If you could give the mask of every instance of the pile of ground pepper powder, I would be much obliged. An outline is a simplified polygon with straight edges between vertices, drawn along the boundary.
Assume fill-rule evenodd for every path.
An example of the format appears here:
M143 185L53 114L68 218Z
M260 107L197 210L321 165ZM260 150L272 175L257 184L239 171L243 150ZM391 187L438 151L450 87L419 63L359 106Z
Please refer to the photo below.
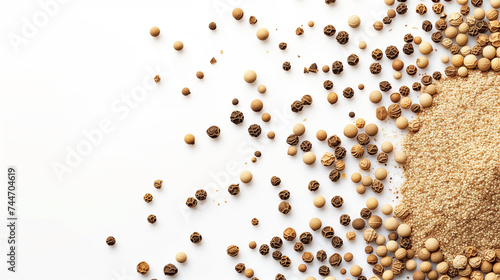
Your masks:
M403 170L406 180L398 191L402 194L401 203L411 209L411 214L402 221L412 226L412 240L414 248L421 248L426 238L433 237L440 241L441 249L446 259L450 260L456 255L462 253L466 246L475 246L479 251L479 256L487 249L500 248L500 77L497 73L472 71L467 78L456 77L443 79L438 85L438 92L434 97L432 106L420 113L418 118L421 123L421 129L416 133L409 133L403 142L403 148L408 158Z

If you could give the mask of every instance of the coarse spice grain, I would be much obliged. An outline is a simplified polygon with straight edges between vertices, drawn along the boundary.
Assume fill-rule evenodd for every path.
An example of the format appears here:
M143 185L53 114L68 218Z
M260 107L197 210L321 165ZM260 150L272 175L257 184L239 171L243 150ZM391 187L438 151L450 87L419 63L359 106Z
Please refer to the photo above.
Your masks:
M496 153L500 148L500 91L500 75L491 72L470 71L468 78L450 77L443 79L437 85L439 93L434 96L433 105L419 114L421 125L419 132L408 134L403 142L403 150L408 157L403 171L406 179L399 191L402 196L402 204L412 210L402 221L413 228L411 240L414 249L420 249L429 237L435 237L439 242L445 260L451 261L457 254L461 254L466 246L473 246L477 248L480 256L484 257L484 250L500 246L500 187L500 168L500 154Z

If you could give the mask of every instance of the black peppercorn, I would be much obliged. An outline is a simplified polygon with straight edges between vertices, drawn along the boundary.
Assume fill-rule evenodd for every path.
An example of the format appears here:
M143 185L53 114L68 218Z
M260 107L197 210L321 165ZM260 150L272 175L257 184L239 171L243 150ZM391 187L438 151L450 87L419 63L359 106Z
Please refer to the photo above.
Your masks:
M365 133L361 133L356 136L357 140L357 142L361 145L365 145L369 144L370 140L369 136Z
M399 235L395 232L390 232L388 235L388 239L391 240L396 241L399 237Z
M329 261L330 265L333 267L339 266L342 262L342 256L340 254L336 253L335 253L330 256Z
M196 199L200 200L201 201L205 200L207 197L207 192L205 190L201 189L199 190L197 190L195 194Z
M116 240L113 236L109 236L106 240L106 244L109 246L112 246L116 244Z
M322 232L322 236L326 238L332 238L334 235L334 230L331 226L327 226L323 228L321 234Z
M430 85L431 83L432 85L432 77L430 75L426 75L421 78L421 83L426 86Z
M337 160L341 160L345 158L346 154L346 149L342 147L337 147L335 150L335 156Z
M379 83L379 87L381 91L386 92L392 89L392 88L391 84L387 81L383 81Z
M371 254L373 251L373 247L369 245L367 246L366 246L364 251L365 251L366 254Z
M278 274L275 276L275 280L286 280L286 277L282 274Z
M282 255L283 254L279 251L274 251L272 254L273 259L276 260L280 260Z
M349 112L349 114L348 114L350 118L354 118L355 117L355 113L353 112Z
M345 214L342 214L340 217L340 224L344 226L348 226L349 225L351 220L349 215Z
M336 135L332 135L334 136L330 136L327 141L328 141L328 146L332 148L335 148L341 144L341 139Z
M365 219L369 219L370 218L372 214L370 210L367 208L363 208L360 212L360 214L361 218Z
M318 271L319 275L324 276L328 276L330 273L330 269L325 265L321 265L323 266L320 266Z
M293 146L297 145L299 141L299 137L297 135L293 134L292 134L288 136L286 141L287 143L288 144Z
M469 14L470 12L470 7L466 6L468 5L463 5L460 10L460 13L465 16Z
M325 26L323 31L325 35L329 37L333 36L336 32L336 30L334 26L332 25L329 25Z
M427 20L426 20L422 22L422 29L426 32L427 32L431 31L433 26L431 22Z
M402 3L398 5L396 9L396 12L399 14L404 14L406 13L408 9L406 5L407 4Z
M244 120L244 116L242 112L238 111L233 111L230 118L231 122L232 122L237 125L243 122Z
M291 264L291 259L288 257L283 255L280 260L280 262L279 260L281 266L284 267L289 267Z
M228 192L232 195L237 195L240 191L239 184L231 184L228 188Z
M440 19L438 20L437 20L435 24L435 28L440 31L444 31L447 27L447 21L444 19Z
M343 205L344 201L342 197L340 196L334 196L331 200L331 202L332 206L336 208L340 208Z
M479 7L483 4L483 0L471 0L471 4L476 7Z
M385 16L382 20L383 23L388 25L389 24L393 23L392 22L392 18L388 16Z
M399 89L399 93L403 96L408 96L410 94L410 90L409 87L405 86L401 86Z
M349 65L354 66L358 64L359 62L359 57L355 54L351 54L350 56L349 54L347 61Z
M336 61L333 63L331 68L333 73L338 75L338 74L342 73L343 69L343 65L342 62L338 61Z
M375 75L380 73L382 69L381 65L378 63L372 63L369 68L371 73Z
M329 177L332 182L337 182L340 178L341 175L339 171L335 169L330 172Z
M377 157L377 161L382 164L383 164L387 163L388 159L388 155L384 153L380 153Z
M414 48L412 44L413 43L406 43L403 47L403 53L407 54L405 55L410 55L414 53Z
M199 244L202 240L202 238L201 234L197 232L193 232L190 237L190 241L195 244Z
M342 45L345 45L349 40L349 34L345 31L341 31L337 34L336 38L337 42Z
M167 264L164 268L164 274L168 276L173 276L178 273L178 268L174 265L170 263L171 264Z
M287 43L283 42L282 41L279 45L279 49L281 50L285 50L287 47Z
M301 101L305 107L306 106L311 105L313 100L311 96L312 95L304 95L301 100Z
M408 67L407 65L406 72L407 74L411 76L415 75L417 72L418 71L416 66L414 65L409 65Z
M292 103L291 108L292 112L298 113L298 112L302 111L303 107L303 103L300 101L297 100Z
M338 248L337 249L342 247L343 245L343 240L338 236L334 236L332 239L331 243L334 248Z
M288 71L291 69L291 65L290 62L284 62L282 66L283 70Z
M381 193L383 191L384 187L383 183L375 179L374 179L372 183L372 187L371 185L372 190L376 193Z
M235 269L237 273L241 273L245 271L246 267L245 268L245 264L241 263L238 263L235 267Z
M333 82L330 80L325 80L323 84L323 87L327 90L329 90L333 88Z
M318 181L314 180L309 182L308 187L309 191L316 191L318 190L320 185Z
M304 152L308 152L312 149L312 145L310 141L307 140L303 141L300 145L300 149Z
M383 54L382 50L378 49L376 49L372 51L371 55L373 59L377 60L381 60L383 58Z
M304 248L304 245L300 242L296 242L294 245L294 251L298 252L302 252Z
M256 124L251 124L253 125L249 126L248 131L250 135L250 136L255 137L261 136L260 135L262 131L260 126Z
M325 251L323 250L319 250L316 255L317 260L321 262L323 262L327 257L327 255Z
M186 204L189 208L193 208L197 206L197 201L194 197L190 197L186 200Z
M413 42L414 37L413 36L413 35L408 33L408 35L407 33L404 37L404 42L409 43Z
M282 200L286 200L290 198L290 192L287 190L282 190L281 192L280 190L279 197Z
M397 47L392 45L387 47L385 53L387 57L388 58L392 60L397 58L399 54L399 51Z
M468 35L473 37L478 35L479 33L479 28L477 26L473 26L471 27L470 27L468 31Z
M286 214L288 214L291 210L292 209L291 205L287 202L284 201L279 204L278 209L281 213Z
M266 244L262 244L259 249L259 253L262 255L267 255L269 252L269 246Z
M281 179L279 177L275 176L274 175L271 179L271 183L273 186L277 186L280 185L281 181Z
M422 87L422 85L418 82L414 82L412 85L412 89L415 91L420 91Z
M438 31L439 32L434 32L431 36L431 40L436 43L438 43L442 41L443 40L443 36L442 32Z
M378 150L378 147L374 144L368 144L367 148L367 152L368 154L373 155L377 154Z
M401 237L400 243L401 247L408 250L409 249L411 249L412 245L411 239L407 237L403 237L402 239Z
M442 76L440 72L439 71L435 71L432 76L434 80L440 80Z
M253 218L251 221L251 222L253 226L257 226L259 224L259 220L257 218Z
M281 238L277 236L276 236L271 239L270 244L273 249L278 249L282 247L283 242Z
M348 99L352 98L354 95L354 90L350 87L348 87L343 90L343 96Z
M313 238L312 234L309 232L305 232L301 234L299 238L302 243L305 244L310 244L312 242Z

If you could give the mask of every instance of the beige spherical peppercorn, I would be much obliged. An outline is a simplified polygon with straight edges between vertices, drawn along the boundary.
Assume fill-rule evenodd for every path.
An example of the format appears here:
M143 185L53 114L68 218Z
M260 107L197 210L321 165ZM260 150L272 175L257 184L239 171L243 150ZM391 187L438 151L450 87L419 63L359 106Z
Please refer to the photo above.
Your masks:
M419 267L422 272L427 273L431 271L432 269L432 264L428 261L423 261L420 265Z
M422 54L427 55L431 53L433 49L432 45L429 42L425 41L419 44L419 50Z
M351 266L350 270L350 274L355 277L356 277L360 276L362 272L362 268L361 267L357 265L352 265L354 266Z
M427 93L423 93L419 98L419 101L422 106L422 107L427 108L425 107L430 107L432 104L433 99L431 95Z
M402 152L399 152L395 154L395 161L400 164L405 164L407 159L407 157L406 153Z
M491 7L496 9L500 8L500 0L490 0L490 5L493 6Z
M314 21L310 20L309 22L308 20L308 26L310 27L314 27L314 23L315 25Z
M254 276L254 270L250 268L249 268L244 271L244 275L248 278L250 278Z
M483 57L487 58L488 59L493 59L496 55L497 50L493 46L489 45L487 46L486 46L482 49L482 53Z
M434 252L438 250L440 245L438 240L434 238L430 238L426 240L424 244L425 248L431 252Z
M327 99L330 104L335 104L338 100L338 96L335 92L331 92L327 95Z
M380 228L382 225L382 219L377 215L372 215L368 220L368 224L371 228L376 229Z
M390 6L394 4L395 2L395 0L384 0L384 3L388 6Z
M436 85L432 84L431 85L427 85L429 86L424 87L423 92L425 93L429 93L427 94L433 95L437 93L437 89Z
M468 42L468 35L466 34L458 34L455 39L457 44L460 46L465 46Z
M322 221L318 218L315 217L315 218L310 219L309 224L310 228L314 231L315 231L321 228L322 224Z
M319 195L317 196L313 199L313 203L315 207L320 208L324 207L325 203L326 203L326 199L323 196Z
M391 153L393 150L393 144L391 142L387 141L386 141L381 144L381 150L385 153Z
M322 141L326 140L327 136L327 134L325 130L318 130L316 134L316 138L320 141Z
M311 276L309 276L304 280L315 280L317 279Z
M380 246L381 246L385 244L386 240L385 236L381 235L380 235L376 237L375 243Z
M252 173L250 171L246 170L240 173L240 181L243 183L250 183L252 181L253 177Z
M362 175L360 173L356 172L352 174L351 177L351 181L355 183L359 183L361 181L362 177Z
M196 73L196 77L199 79L203 79L204 77L204 73L201 71L197 71Z
M305 132L306 128L305 127L302 123L298 123L294 125L292 130L294 134L298 136L302 136Z
M486 12L481 8L476 8L475 10L474 8L473 15L476 20L480 20L484 19L485 15L486 17Z
M249 248L251 249L255 249L257 245L255 241L251 241L250 243L249 241Z
M358 185L356 188L356 192L359 194L364 194L366 191L366 187L362 185Z
M402 259L406 258L406 249L402 248L398 248L394 253L395 258L399 260L404 260Z
M399 71L395 71L393 74L393 78L397 80L401 79L402 77L402 73Z
M482 57L484 58L480 58L477 64L477 68L481 71L485 72L489 70L491 66L491 62L488 58Z
M367 125L366 125L365 129L365 133L369 135L370 136L375 136L378 132L378 126L375 124L371 123Z
M416 61L417 68L418 67L422 69L426 68L428 66L429 62L430 61L426 58L428 57L423 56L419 56Z
M458 31L456 27L450 26L446 28L444 32L444 35L448 38L452 39L456 37L458 33Z
M375 178L379 180L385 180L387 177L387 170L383 168L377 168L375 171Z
M394 252L398 249L399 245L395 240L389 240L386 245L388 251L390 252Z
M373 180L370 176L364 176L361 181L362 185L365 186L370 186L372 184Z
M423 260L421 261L425 261L429 259L431 255L430 251L425 248L420 248L422 249L418 250L417 255L418 259Z
M400 117L396 119L396 126L400 129L406 129L408 126L408 121L404 116L400 116Z
M484 280L495 280L497 279L497 275L493 272L489 272L491 273L486 274Z
M177 262L182 263L186 262L187 258L187 257L186 253L182 252L180 252L176 254L175 258Z
M186 134L184 138L185 143L189 145L194 145L195 143L195 136L191 134Z
M305 264L301 264L298 266L298 270L301 272L305 272L307 270L307 266Z
M315 163L316 159L316 157L314 153L312 152L306 152L303 156L303 162L307 165L311 165Z
M381 258L380 263L383 267L389 267L392 263L392 258L389 256L385 256Z
M378 206L378 200L376 198L372 197L371 197L367 199L366 203L366 207L371 210L373 210L377 208Z
M267 133L267 137L270 139L274 139L275 137L275 133L271 131Z
M380 91L376 90L372 91L369 95L369 99L372 103L376 104L380 102L382 99L382 95Z
M251 109L255 112L260 112L263 108L263 102L261 100L257 99L256 99L252 101L250 105Z
M349 138L355 138L358 132L358 128L353 124L349 124L344 127L344 135Z
M450 59L448 55L442 55L441 58L441 62L443 63L447 63L451 60Z
M464 57L460 54L455 54L457 55L452 56L451 62L453 66L458 67L462 66L464 61Z
M259 28L256 33L257 38L260 40L264 40L268 39L269 35L269 31L265 28Z
M387 218L384 222L384 228L388 230L389 231L394 231L398 228L399 224L397 218L391 217L389 218Z
M368 44L364 41L360 41L358 44L358 47L361 49L366 49L367 45Z
M413 271L417 268L417 264L415 260L411 259L410 259L406 261L405 266L408 271Z
M491 60L491 64L490 67L493 71L497 72L500 71L500 58L496 57Z
M151 28L150 31L150 35L154 37L155 37L159 36L160 32L160 29L157 27L155 26Z
M393 210L393 209L392 205L388 204L384 204L381 209L381 210L384 215L388 215L392 214Z
M412 102L411 98L407 97L403 97L400 101L400 106L405 109L407 109L411 108Z
M414 43L418 45L420 45L422 42L422 38L418 36L417 35L414 39Z
M360 26L360 21L361 21L359 16L355 15L353 15L348 18L348 25L352 28L356 28Z
M396 71L401 71L404 67L404 62L402 60L398 59L397 59L392 62L392 68Z
M267 89L265 85L260 85L257 87L257 91L262 94L266 93Z
M383 22L379 21L375 21L373 25L374 29L377 31L381 31L383 28Z
M175 43L174 41L173 47L176 51L180 51L182 50L184 46L182 42L180 41L176 41Z
M256 81L257 77L257 75L255 71L251 70L247 70L244 74L244 80L248 83L252 83Z
M387 254L388 250L387 250L386 246L381 245L376 248L375 253L376 255L382 258L386 256L387 256Z
M411 228L408 224L402 223L404 224L400 224L397 229L397 232L400 237L409 237L411 234Z
M470 69L472 69L476 67L477 65L477 59L475 55L470 54L466 56L465 57L463 62L464 64L464 66Z
M463 66L461 67L459 67L457 71L458 76L463 77L464 77L468 76L468 71L467 67Z
M271 115L268 113L264 113L261 118L264 122L269 122L271 119Z
M240 8L235 8L232 12L232 16L237 20L241 20L243 17L244 13L242 9Z
M383 272L382 277L383 280L392 280L394 278L394 274L391 270L387 270Z

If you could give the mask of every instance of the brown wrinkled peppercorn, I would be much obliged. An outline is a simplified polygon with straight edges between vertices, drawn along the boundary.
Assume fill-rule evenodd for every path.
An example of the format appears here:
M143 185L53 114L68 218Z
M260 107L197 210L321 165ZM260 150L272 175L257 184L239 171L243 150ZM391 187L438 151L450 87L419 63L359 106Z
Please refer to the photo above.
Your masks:
M293 241L296 237L296 231L292 228L288 227L290 228L286 228L283 232L283 238L288 241Z
M312 234L309 232L306 232L302 233L299 237L300 241L304 244L310 244L312 242L313 238Z
M312 145L310 141L307 140L303 141L300 145L300 149L304 152L308 152L312 149Z
M450 52L450 53L454 55L459 53L460 52L460 48L459 46L454 44L455 45L453 45L449 48Z
M327 255L325 251L323 250L319 250L316 255L317 260L321 262L323 262L327 257Z
M207 192L205 190L201 189L199 190L197 190L195 194L196 199L200 200L201 201L205 200L207 197Z
M310 191L316 191L318 190L320 185L319 182L318 182L314 180L312 181L310 181L308 185L309 192Z
M371 187L374 192L377 193L381 193L383 191L384 187L383 183L375 179L374 181L373 179L372 185Z
M278 209L281 213L286 214L288 214L290 212L292 207L291 206L291 205L287 202L284 201L280 203Z
M322 236L326 238L332 238L334 235L334 230L331 226L327 226L323 228L321 234L322 232Z
M282 274L278 274L275 276L275 280L286 280L286 277Z
M451 77L456 76L457 72L457 70L454 66L450 65L451 66L447 66L444 71L447 76Z
M318 271L319 275L324 276L328 276L330 274L330 270L327 266L323 265L321 266L320 266Z
M431 22L427 20L426 20L422 22L422 30L426 31L427 32L431 31L433 26Z
M262 255L267 255L269 252L269 246L266 244L262 244L259 249L259 253Z
M399 54L399 51L397 47L392 45L386 48L385 53L387 57L388 58L392 60L397 58Z
M228 246L226 251L228 255L232 257L236 257L239 253L239 247L235 245L231 245L229 246Z
M380 264L375 264L372 270L372 272L376 275L382 276L380 275L382 275L384 271L384 267Z
M412 109L410 110L414 113L419 113L421 110L421 106L418 104L412 104L410 109Z
M365 133L361 133L357 135L357 142L361 145L365 145L369 144L370 140L369 136Z
M390 104L387 110L388 112L388 116L391 118L395 119L400 117L401 115L401 108L399 104Z
M388 239L391 240L392 240L396 241L399 237L397 233L395 232L390 232L388 235Z
M335 156L337 160L340 160L345 158L346 154L346 149L342 147L337 147L335 150Z
M418 82L414 82L412 85L412 89L415 91L420 91L422 87L420 83Z
M270 244L271 248L276 249L278 249L282 247L283 243L282 239L280 237L276 236L271 239Z
M339 237L338 236L334 236L332 239L331 243L333 247L338 249L339 247L340 249L343 245L343 240Z
M251 222L253 226L257 226L259 224L259 220L257 218L253 218L251 221Z
M332 65L331 69L332 69L333 74L339 74L343 72L343 66L342 62L339 61L335 61Z
M387 16L383 18L383 21L382 19L383 24L391 24L392 22L392 18L388 16Z
M293 146L297 145L299 141L299 137L297 135L293 134L292 134L288 136L286 141L287 143L288 144Z
M325 26L323 31L325 35L330 37L334 35L336 32L336 30L334 26L332 25L329 25Z
M410 43L406 43L403 47L403 53L407 54L405 55L410 55L414 53L414 48L412 44Z
M372 214L370 210L367 208L363 208L360 212L360 216L364 219L368 219L370 218Z
M483 4L483 0L471 0L471 4L476 7L479 7Z
M216 126L210 126L207 130L206 132L209 137L211 138L215 138L219 137L220 133L220 128Z
M232 195L236 195L239 194L240 191L239 184L231 184L228 188L228 192Z
M275 176L274 175L271 179L271 183L273 186L277 186L280 185L281 181L281 179L279 177Z
M349 40L349 34L345 31L341 31L337 34L336 38L337 42L342 45L345 45Z
M392 89L392 88L391 84L387 81L383 81L379 83L379 87L381 91L386 92Z
M333 82L330 80L325 80L323 84L323 87L327 90L329 90L333 88Z
M283 254L279 251L274 251L272 254L272 258L275 260L280 260L282 255Z
M302 260L307 263L311 263L314 259L314 255L310 252L304 252L302 256Z
M342 256L340 254L336 253L335 253L331 255L329 259L329 264L333 267L339 266L342 262Z
M402 86L399 88L399 92L401 95L406 97L407 96L410 94L410 89L406 86Z
M158 189L161 189L163 181L159 179L155 181L154 182L154 187Z
M371 74L374 74L375 75L380 73L382 69L381 65L378 63L372 63L370 66L370 70Z
M339 171L335 169L330 172L329 177L332 182L337 182L340 178L341 175Z
M189 208L193 208L197 206L197 200L193 197L189 197L186 202L186 204Z
M414 37L412 36L414 35L407 33L409 34L405 34L404 38L404 42L408 43L413 42Z
M383 58L383 54L382 50L378 49L376 49L372 51L371 55L374 60L381 60Z
M301 100L301 101L303 104L303 105L307 106L312 104L313 101L312 96L308 95L304 95Z
M279 43L279 49L281 50L285 50L287 47L287 43L283 42Z
M260 135L262 131L261 128L258 124L254 124L250 126L249 125L248 131L250 135L250 136L255 137L261 136Z
M354 95L354 90L350 87L348 87L343 90L343 96L348 99L352 98Z
M147 274L147 271L148 273L150 266L149 268L149 264L143 261L138 264L136 270L137 268L137 272L143 275Z
M434 32L431 36L431 40L436 43L438 43L442 41L443 39L443 35L442 33L438 31L439 32Z
M427 7L423 4L421 3L416 6L416 10L417 14L422 15L426 14L427 10Z
M201 234L197 232L193 232L190 237L190 241L195 244L199 244L202 240L202 238Z
M328 141L328 146L332 148L335 148L341 144L341 139L336 135L332 135L334 136L330 136L327 141Z
M235 269L237 273L241 273L245 271L246 267L245 268L245 264L241 263L238 263L235 267Z
M116 240L113 236L109 236L106 240L106 244L109 246L112 246L116 244Z
M359 58L356 54L352 54L348 56L347 61L349 65L354 66L358 64L359 62Z
M332 206L336 208L340 208L343 205L344 201L342 197L338 196L334 196L331 201Z
M291 63L289 62L284 62L282 65L283 70L288 71L291 69Z
M298 252L302 252L304 248L304 245L300 242L296 242L294 245L294 251Z
M440 31L444 31L447 27L447 21L444 19L440 19L438 20L437 20L435 24L435 28Z
M408 250L409 248L410 250L412 246L411 239L407 237L403 237L400 241L400 243L401 247Z
M415 75L417 72L417 67L413 65L409 65L408 67L407 65L406 72L407 74L411 76Z
M385 106L380 106L376 108L376 118L382 121L386 119L387 117L387 108L386 110Z
M406 5L407 4L402 3L398 5L396 9L396 12L399 14L404 14L406 13L408 9Z
M300 36L301 35L304 33L304 29L300 27L299 26L296 30L296 35Z
M432 85L432 77L430 75L426 75L421 78L421 83L426 86L430 85L431 83Z
M153 198L152 194L148 193L146 193L143 198L145 202L150 203L153 199Z
M364 149L361 145L357 144L359 145L354 145L351 149L351 154L353 157L358 158L362 157L364 154Z
M345 214L342 214L340 217L340 224L344 226L348 226L349 225L351 220L349 215Z
M377 161L382 164L383 164L387 163L388 159L388 155L384 153L380 153L377 157Z
M289 267L291 264L291 260L290 258L286 256L282 256L279 262L282 267Z
M366 254L371 254L373 251L373 247L369 245L367 246L366 246L364 250Z
M244 116L242 112L238 111L233 111L231 114L230 118L231 122L237 125L243 122L244 118Z
M470 12L470 7L469 7L465 5L463 5L460 10L460 13L465 16L469 14Z
M367 147L367 153L371 155L375 155L378 151L378 147L376 145L372 144L368 144Z
M281 200L286 200L290 198L290 192L286 190L282 190L278 195Z

